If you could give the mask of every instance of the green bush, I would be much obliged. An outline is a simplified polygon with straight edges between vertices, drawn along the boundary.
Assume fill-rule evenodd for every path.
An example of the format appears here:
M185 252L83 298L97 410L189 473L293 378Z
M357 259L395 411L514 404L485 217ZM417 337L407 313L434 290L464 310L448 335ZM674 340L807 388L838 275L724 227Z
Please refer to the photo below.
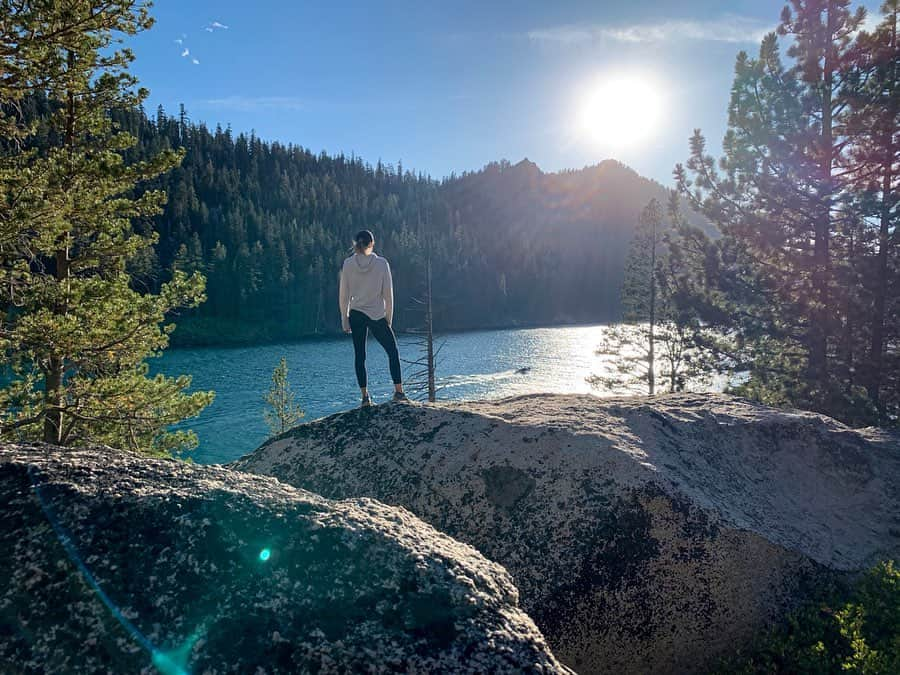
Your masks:
M900 673L900 570L893 561L884 561L868 571L851 587L842 589L830 584L819 593L819 599L803 606L788 616L786 623L761 637L747 652L738 654L723 664L717 672L750 674L771 673L791 673L893 675Z

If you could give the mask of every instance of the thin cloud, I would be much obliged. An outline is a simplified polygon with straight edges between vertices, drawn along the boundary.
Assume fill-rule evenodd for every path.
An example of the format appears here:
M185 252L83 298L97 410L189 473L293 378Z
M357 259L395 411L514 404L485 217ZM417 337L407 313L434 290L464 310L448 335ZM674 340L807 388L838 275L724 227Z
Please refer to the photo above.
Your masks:
M614 26L591 24L570 24L529 31L526 36L533 42L548 45L571 46L600 41L613 41L625 43L652 43L678 41L706 41L736 43L757 43L773 29L772 25L754 18L732 15L728 15L718 19L706 20L665 20L656 22Z
M228 30L229 26L223 24L218 21L214 21L209 24L203 27L204 31L211 33L217 30Z
M261 97L236 96L207 100L206 104L212 107L243 112L251 112L265 110L300 110L305 108L303 101L294 97L281 97L277 96Z
M183 40L182 38L178 38L174 40L175 43L180 45L183 44Z
M192 61L193 64L195 65L199 65L200 63L200 62L197 58L193 58Z

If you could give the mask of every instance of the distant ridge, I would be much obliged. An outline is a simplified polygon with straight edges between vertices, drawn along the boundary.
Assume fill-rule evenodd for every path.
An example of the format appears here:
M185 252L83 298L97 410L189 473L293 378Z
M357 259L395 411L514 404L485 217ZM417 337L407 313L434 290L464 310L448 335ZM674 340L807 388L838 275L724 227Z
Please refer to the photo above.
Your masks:
M504 161L490 163L479 171L465 173L442 183L442 196L449 202L455 225L481 233L481 250L492 260L502 276L505 295L494 300L497 313L505 314L512 320L530 313L532 321L548 323L618 320L620 309L619 295L629 246L640 210L652 198L666 204L669 196L665 186L641 176L628 166L612 159L581 169L546 173L526 158L515 164ZM710 229L702 218L686 209L685 214L693 224Z
M422 319L414 299L423 293L425 250L432 253L437 331L618 321L624 262L640 211L650 199L667 200L666 188L611 158L589 167L547 173L526 157L514 164L504 160L439 180L379 161L374 166L353 155L316 153L297 145L263 141L256 136L191 121L184 107L173 117L160 108L154 116L141 109L113 112L115 123L138 139L137 146L125 152L126 162L142 161L169 147L185 149L183 165L146 187L166 190L169 199L161 216L134 226L155 229L160 241L131 266L136 286L156 292L175 270L202 271L207 277L207 301L197 310L178 316L173 345L255 344L339 333L340 323L336 307L338 271L354 234L363 227L374 230L377 250L391 261L395 284L395 327L400 331L420 325ZM24 118L36 119L51 113L47 99L37 96L23 103ZM39 147L45 140L39 135L32 140Z
M160 242L133 267L136 283L154 290L176 269L202 271L207 277L207 301L199 310L178 317L174 345L253 344L340 332L336 306L338 269L354 233L364 226L376 232L377 250L391 261L395 283L395 326L402 331L422 321L413 299L422 293L424 251L432 250L437 330L442 331L482 328L614 321L619 318L623 265L639 212L650 198L666 200L666 188L613 159L583 169L546 173L531 160L493 162L478 170L437 180L405 169L402 165L368 164L356 156L316 154L309 150L191 121L183 108L175 117L159 109L153 117L140 110L116 113L116 122L140 140L126 155L129 162L144 159L164 148L182 147L187 152L182 166L154 185L169 193L164 213L151 222ZM48 114L46 101L33 100L30 115Z

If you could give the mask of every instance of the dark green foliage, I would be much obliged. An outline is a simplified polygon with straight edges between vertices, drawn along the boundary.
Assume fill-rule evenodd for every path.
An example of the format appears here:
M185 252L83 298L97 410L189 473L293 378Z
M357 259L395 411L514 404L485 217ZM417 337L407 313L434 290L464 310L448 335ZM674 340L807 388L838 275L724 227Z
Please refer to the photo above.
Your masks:
M847 165L849 182L854 189L849 202L862 218L854 224L855 241L851 238L850 256L852 263L843 267L843 279L862 287L863 291L850 307L855 311L843 348L850 358L854 348L869 358L856 359L868 397L882 414L900 408L900 352L895 347L900 334L900 263L898 259L897 220L900 213L900 39L900 1L888 0L882 6L883 19L871 34L861 34L855 46L855 66L847 82L847 98L849 106L847 133L853 140ZM870 321L860 320L863 313L868 313Z
M895 297L899 271L895 219L899 181L892 168L899 162L896 62L900 59L895 30L896 12L891 1L885 5L886 18L877 38L858 32L865 12L852 9L850 0L793 0L782 16L779 33L789 37L788 63L782 59L776 34L766 36L755 59L742 52L737 59L722 160L707 155L705 140L698 130L692 139L690 160L675 170L679 190L717 226L723 236L712 242L695 231L673 245L673 256L690 250L695 260L679 277L679 306L693 312L723 337L716 346L750 377L737 391L768 403L813 409L854 424L895 423L900 409L896 393L900 379L900 326Z
M137 290L128 266L147 267L155 235L146 228L148 218L160 212L166 196L160 191L141 187L178 164L179 152L163 150L145 155L138 161L124 161L136 139L120 129L107 113L110 109L137 107L146 95L127 69L134 56L118 43L152 25L145 2L84 0L76 2L5 2L0 5L0 108L3 112L0 168L0 270L3 291L0 300L0 364L3 370L1 434L6 438L41 440L63 446L97 443L160 452L180 451L195 443L192 433L168 433L167 426L198 413L213 398L209 393L184 394L191 378L149 377L145 359L165 349L172 326L162 326L167 314L178 308L196 306L203 298L204 277L177 272L151 294Z
M282 357L273 372L271 388L263 398L268 407L263 413L267 424L274 435L282 434L295 425L303 418L305 414L300 406L296 403L295 396L288 380L288 368L286 358Z
M340 331L337 297L338 272L355 233L364 226L375 231L377 250L391 261L395 285L395 328L401 331L422 326L421 314L413 298L422 296L426 248L431 252L435 323L443 331L482 327L618 320L621 310L619 293L636 210L651 198L664 199L666 190L613 160L579 171L545 174L529 161L491 163L482 170L438 181L378 162L374 167L353 156L314 154L302 147L263 142L259 138L190 122L184 112L170 117L161 109L150 117L141 109L120 108L112 114L117 124L139 141L123 153L129 163L144 161L164 151L184 149L182 166L146 186L167 192L168 200L161 215L137 226L142 234L157 234L158 244L142 248L128 263L137 289L155 291L177 271L206 275L208 300L197 309L181 313L173 340L177 344L253 343ZM39 96L22 101L23 117L41 121L51 113L47 101ZM51 141L39 132L32 143L43 146Z
M206 274L208 300L198 309L182 316L173 339L178 343L256 342L340 331L336 289L341 261L348 255L353 235L363 226L376 232L376 250L390 260L395 284L395 328L401 331L422 325L414 298L422 295L426 240L421 223L428 221L436 325L443 331L479 327L613 320L620 314L619 291L636 208L652 197L664 198L665 190L614 161L579 171L545 175L532 162L490 164L482 170L439 182L380 163L370 166L357 157L317 155L301 147L268 142L218 127L214 130L159 111L152 118L138 110L116 113L118 122L141 140L127 155L133 162L168 148L185 148L183 165L155 184L170 196L163 214L152 221L160 243L135 263L135 270L152 289L175 269Z
M820 591L821 597L793 612L782 626L760 638L750 650L724 663L719 672L726 673L756 674L789 673L892 675L900 672L900 571L891 560L879 564L869 571L850 589L832 584Z

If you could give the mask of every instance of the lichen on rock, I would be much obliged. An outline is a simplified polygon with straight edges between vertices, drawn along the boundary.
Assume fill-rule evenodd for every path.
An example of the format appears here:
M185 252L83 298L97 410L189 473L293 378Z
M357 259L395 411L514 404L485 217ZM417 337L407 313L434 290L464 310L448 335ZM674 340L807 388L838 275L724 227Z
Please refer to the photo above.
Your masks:
M570 672L555 659L533 623L518 606L518 594L507 573L471 548L435 531L409 512L365 498L334 502L268 478L230 470L156 459L105 448L70 450L41 446L0 445L0 499L5 507L0 526L0 664L22 673L161 672L165 673L428 672Z
M874 429L854 430L819 414L772 409L740 398L716 394L681 394L650 397L600 399L590 396L532 395L492 401L379 407L364 414L352 411L302 425L235 463L235 468L270 475L334 498L368 496L405 507L440 530L471 545L507 568L519 589L523 606L546 636L557 657L580 672L664 673L697 671L771 624L802 598L811 578L863 569L881 557L900 555L900 443L896 435Z

